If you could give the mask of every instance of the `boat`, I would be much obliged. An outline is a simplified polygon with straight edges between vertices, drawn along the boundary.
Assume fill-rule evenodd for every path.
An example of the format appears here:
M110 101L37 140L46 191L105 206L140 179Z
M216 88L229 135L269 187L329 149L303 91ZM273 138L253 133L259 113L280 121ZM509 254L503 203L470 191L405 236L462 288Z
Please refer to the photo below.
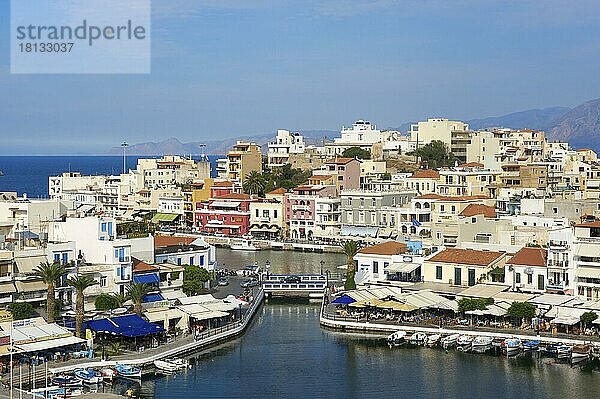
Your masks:
M510 339L505 339L502 344L503 351L508 355L516 354L520 351L522 344L521 340L517 338L508 338Z
M529 340L524 342L523 342L522 346L523 350L527 351L531 351L538 350L540 342L539 340Z
M112 382L116 374L115 370L111 368L104 368L100 370L100 373L102 377L105 382Z
M427 335L425 333L419 332L415 332L417 333L412 334L409 339L409 343L417 345L420 345L425 343L427 339Z
M562 345L561 343L556 343L554 344L548 344L545 346L540 348L542 354L549 356L556 356L558 351L558 347Z
M387 341L390 346L399 346L405 343L406 332L404 331L397 331L387 336Z
M76 368L73 372L74 377L80 380L85 384L97 384L103 382L103 377L100 372L93 369Z
M174 372L179 370L182 368L178 365L164 360L155 360L153 363L156 368L161 371L168 372Z
M168 358L164 361L177 365L181 368L191 368L191 365L190 365L188 360L187 359L179 358Z
M490 349L494 339L492 337L482 336L478 336L473 339L472 344L472 349L475 351L481 351L485 350Z
M1 169L0 172L0 176L4 176L4 173Z
M589 357L591 350L591 345L587 344L582 344L580 345L574 345L572 349L571 354L572 359L579 358L585 358Z
M74 388L70 388L62 387L64 388L50 389L47 392L47 399L60 399L81 396L83 393L81 389Z
M441 338L441 335L439 334L432 334L427 337L426 345L430 347L432 347L437 346Z
M252 244L250 240L241 240L243 241L233 244L231 244L230 247L231 250L254 251L256 251L260 249Z
M557 357L560 358L567 358L571 357L571 354L573 347L569 345L563 344L562 344L557 347Z
M125 378L140 379L141 379L141 368L136 367L131 365L120 364L116 364L114 368L118 376Z
M596 343L592 346L591 355L596 358L600 358L600 345Z
M457 340L456 344L457 346L457 350L464 351L471 349L472 345L473 337L468 335L460 335Z
M58 385L60 387L81 387L84 383L79 379L74 376L60 374L52 378L52 382L54 385Z
M452 334L442 338L440 341L440 345L445 349L451 348L451 347L455 346L460 335L461 334Z

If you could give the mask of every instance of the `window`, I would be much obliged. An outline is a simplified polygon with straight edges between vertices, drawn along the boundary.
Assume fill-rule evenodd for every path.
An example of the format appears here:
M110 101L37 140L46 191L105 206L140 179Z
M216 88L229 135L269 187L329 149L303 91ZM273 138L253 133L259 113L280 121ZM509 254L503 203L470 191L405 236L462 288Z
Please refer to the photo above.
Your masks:
M276 219L278 217L277 214L277 210L276 209L274 210L273 211L274 216L272 216Z
M442 266L436 266L436 279L438 280L442 280Z
M60 254L56 253L55 255L54 253L54 262L56 263L60 262Z
M101 232L106 232L107 230L107 224L103 222L102 224L101 222Z
M373 197L371 203L372 201L372 206L375 207L376 205L376 199L374 198Z
M205 258L203 254L201 257L200 255L200 266L204 266L205 260Z
M527 284L530 284L528 285L532 284L533 276L532 274L527 274Z
M389 266L389 262L384 262L384 269L385 269Z
M194 265L194 256L190 256L189 261L189 265Z
M100 279L99 283L100 287L106 287L107 285L107 277L105 276L101 276Z
M255 216L258 217L259 217L259 209L255 209Z
M373 272L374 274L378 274L378 263L379 262L375 261L373 263Z
M454 274L454 284L457 285L461 285L462 281L461 271L462 273L462 271L460 267L455 267Z
M518 284L522 283L521 282L521 275L520 273L516 273L515 276L515 282Z
M269 210L263 210L262 215L263 218L269 218Z
M177 265L182 265L182 259L181 258L177 258Z
M544 290L545 288L544 275L538 275L538 287L536 287L540 290Z

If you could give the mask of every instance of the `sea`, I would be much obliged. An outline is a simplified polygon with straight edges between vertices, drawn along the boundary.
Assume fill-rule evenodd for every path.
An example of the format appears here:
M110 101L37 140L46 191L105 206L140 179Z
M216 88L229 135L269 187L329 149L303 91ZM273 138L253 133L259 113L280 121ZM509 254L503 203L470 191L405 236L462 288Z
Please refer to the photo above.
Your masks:
M452 398L460 399L493 398L600 398L600 367L597 361L574 364L532 354L507 358L501 355L464 353L453 350L445 351L439 348L408 347L390 348L386 345L385 336L335 332L323 329L319 324L319 304L315 302L268 300L259 310L245 334L234 340L200 352L191 358L192 369L170 375L150 375L140 383L123 381L99 389L122 395L131 387L137 397L152 399L238 398L245 399L316 398ZM46 196L48 176L70 170L85 173L119 173L122 169L122 157L0 157L0 169L6 174L0 178L0 191L8 190L28 193L30 197ZM269 261L272 273L316 273L321 267L332 272L339 272L345 258L339 254L304 253L281 251L264 251L246 253L218 248L217 259L224 268L235 269L257 262L260 266ZM129 157L127 166L132 168L137 158Z

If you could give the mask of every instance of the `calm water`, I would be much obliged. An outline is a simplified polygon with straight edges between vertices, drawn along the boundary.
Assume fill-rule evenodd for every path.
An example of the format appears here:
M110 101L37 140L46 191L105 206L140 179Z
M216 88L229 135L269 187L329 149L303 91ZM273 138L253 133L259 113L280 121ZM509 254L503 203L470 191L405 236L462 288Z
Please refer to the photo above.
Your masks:
M69 171L80 172L85 175L96 174L120 174L123 169L123 158L118 156L5 156L0 156L0 171L4 171L4 176L0 176L0 191L16 191L20 194L25 193L31 198L48 197L48 176L57 175ZM127 169L135 169L139 156L127 156ZM210 156L212 170L215 171L215 161L219 156Z

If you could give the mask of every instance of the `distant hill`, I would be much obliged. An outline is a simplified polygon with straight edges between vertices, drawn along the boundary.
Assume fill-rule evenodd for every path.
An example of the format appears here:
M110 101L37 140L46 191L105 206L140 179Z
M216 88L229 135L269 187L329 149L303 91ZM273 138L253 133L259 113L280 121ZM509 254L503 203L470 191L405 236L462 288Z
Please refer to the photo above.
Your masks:
M540 109L535 109L512 113L506 115L476 119L466 121L472 129L480 129L488 127L504 127L516 129L523 129L527 128L545 131L548 139L567 141L575 148L589 147L600 151L600 99L595 99L573 108L563 107L555 107ZM237 140L251 140L262 146L265 153L267 148L266 144L274 139L276 132L248 136L200 142L181 143L177 138L170 138L160 142L152 142L133 144L128 148L128 153L132 155L194 154L200 154L200 144L206 144L205 153L214 155L225 154ZM324 139L329 140L339 136L339 132L330 130L307 130L299 131L305 138L307 144L316 144L321 145ZM406 122L390 128L406 133L410 127L410 122ZM118 155L122 151L120 147L113 147L108 153Z

